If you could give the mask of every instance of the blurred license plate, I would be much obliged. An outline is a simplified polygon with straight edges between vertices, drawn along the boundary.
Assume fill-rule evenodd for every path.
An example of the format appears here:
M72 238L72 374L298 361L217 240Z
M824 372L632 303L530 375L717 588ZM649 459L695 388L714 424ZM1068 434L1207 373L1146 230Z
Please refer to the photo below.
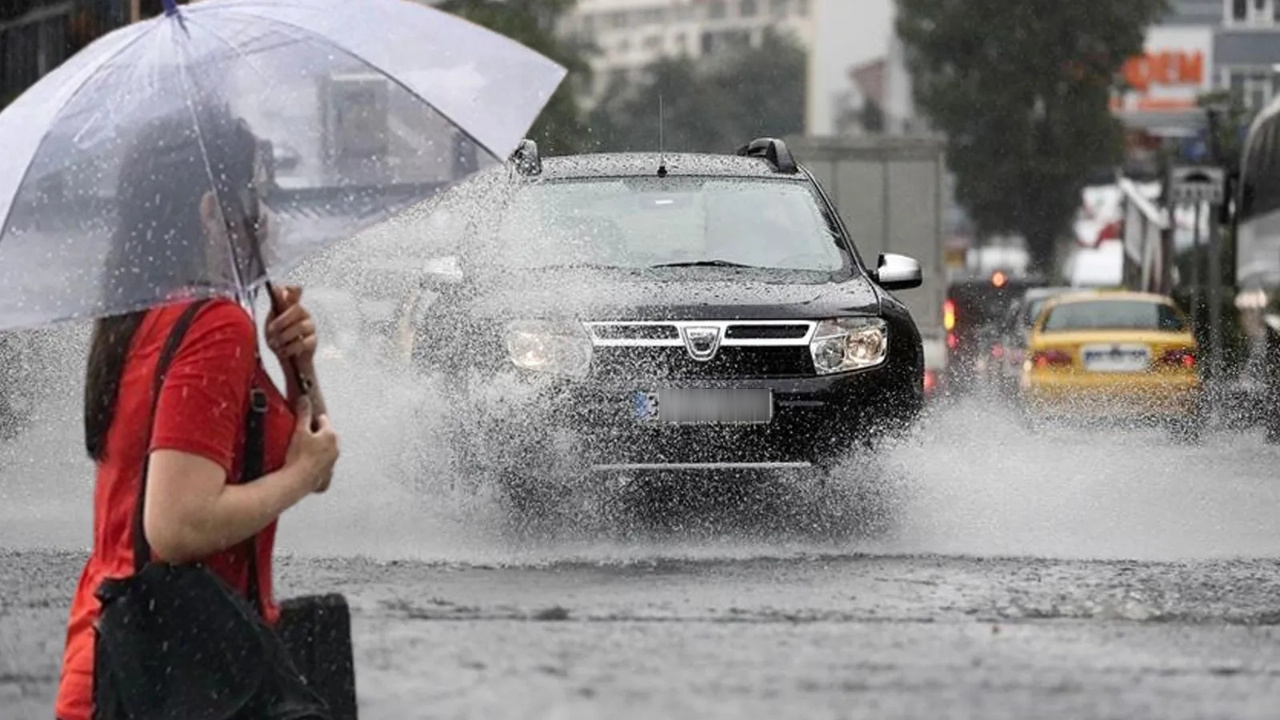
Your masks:
M1083 347L1081 354L1085 370L1092 372L1141 372L1147 370L1150 362L1150 350L1148 346L1140 344L1116 344L1112 345L1092 345Z
M637 420L645 422L688 424L722 424L767 423L772 421L773 403L771 389L668 389L651 392L637 392L634 396L634 410Z

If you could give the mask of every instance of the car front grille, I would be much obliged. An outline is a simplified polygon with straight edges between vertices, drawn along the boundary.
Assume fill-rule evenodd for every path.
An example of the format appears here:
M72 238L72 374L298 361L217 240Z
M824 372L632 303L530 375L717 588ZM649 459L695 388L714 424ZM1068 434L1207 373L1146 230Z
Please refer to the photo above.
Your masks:
M809 344L817 325L810 321L736 321L610 322L587 323L594 347L593 374L601 378L625 378L639 380L721 380L812 377L815 373ZM715 347L709 358L696 358L688 340L690 334L710 330L715 332Z

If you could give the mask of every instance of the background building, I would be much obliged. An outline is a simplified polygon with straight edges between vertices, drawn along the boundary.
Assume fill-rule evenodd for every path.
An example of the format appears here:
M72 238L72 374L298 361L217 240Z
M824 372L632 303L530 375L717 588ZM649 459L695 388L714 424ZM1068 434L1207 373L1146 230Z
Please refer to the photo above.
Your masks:
M590 60L594 76L594 84L584 101L591 106L613 82L628 80L638 71L662 57L684 56L696 59L711 56L721 50L737 46L758 44L766 30L771 28L792 33L806 47L812 47L814 5L822 0L580 0L575 10L565 18L560 29L562 33L594 44L598 51Z
M1170 17L1148 31L1145 54L1128 62L1123 73L1131 89L1114 100L1113 107L1128 126L1145 130L1157 136L1176 137L1195 133L1204 123L1204 113L1197 108L1197 98L1210 92L1226 91L1249 112L1258 112L1280 93L1280 0L1174 0Z
M42 77L101 34L125 24L129 21L130 0L27 0L23 2L0 2L0 107L15 98Z
M1212 5L1221 5L1214 47L1215 85L1220 88L1228 89L1252 111L1258 111L1280 92L1280 4L1280 0L1224 0Z

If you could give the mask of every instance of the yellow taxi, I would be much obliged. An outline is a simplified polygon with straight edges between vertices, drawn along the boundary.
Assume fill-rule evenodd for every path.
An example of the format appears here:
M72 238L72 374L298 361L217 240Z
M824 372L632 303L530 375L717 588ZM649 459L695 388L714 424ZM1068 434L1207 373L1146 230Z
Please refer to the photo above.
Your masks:
M1201 384L1197 370L1197 348L1188 319L1168 296L1124 291L1096 291L1061 295L1048 300L1032 326L1020 380L1020 390L1024 408L1033 421L1057 418L1078 418L1153 421L1163 424L1181 438L1197 440L1201 430Z

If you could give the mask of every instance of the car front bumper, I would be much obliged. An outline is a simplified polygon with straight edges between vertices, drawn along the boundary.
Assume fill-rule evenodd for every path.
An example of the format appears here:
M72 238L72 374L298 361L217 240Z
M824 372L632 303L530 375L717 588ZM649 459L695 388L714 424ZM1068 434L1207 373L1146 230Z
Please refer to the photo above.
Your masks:
M1075 372L1033 372L1025 373L1022 379L1022 399L1027 409L1037 415L1131 419L1162 418L1193 418L1199 413L1202 393L1200 381L1194 373L1169 372L1110 374Z
M549 451L560 461L567 459L585 469L603 472L632 470L765 469L797 468L841 457L858 444L911 424L921 411L922 395L919 383L895 382L902 374L888 366L832 376L783 379L647 381L598 378L581 382L547 379L509 371L488 386L494 402L466 404L485 415L485 442L502 450L506 464L527 461ZM664 423L638 419L634 395L669 389L770 390L774 409L769 423L719 423L691 424Z

